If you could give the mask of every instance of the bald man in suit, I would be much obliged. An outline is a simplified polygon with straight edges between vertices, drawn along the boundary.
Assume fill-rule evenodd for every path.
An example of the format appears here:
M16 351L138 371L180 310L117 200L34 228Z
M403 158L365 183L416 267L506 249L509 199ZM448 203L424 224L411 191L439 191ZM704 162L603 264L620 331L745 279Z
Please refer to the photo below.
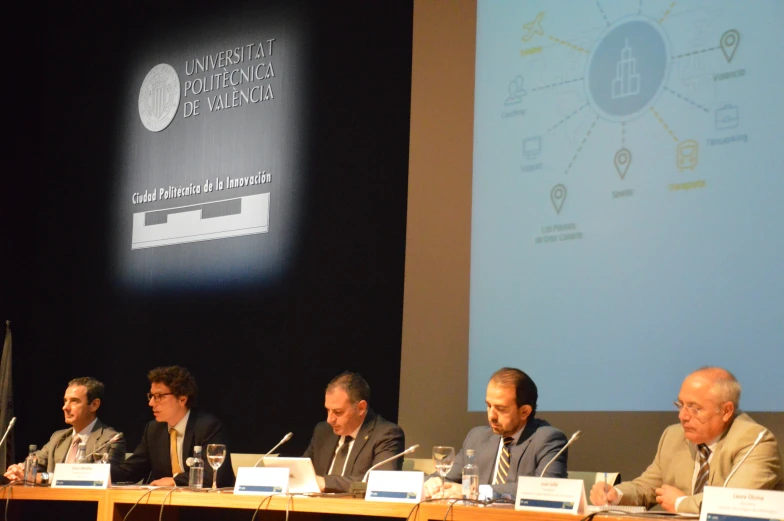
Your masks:
M697 514L701 509L704 486L723 486L729 476L727 486L734 488L783 490L784 484L781 455L775 436L745 414L738 414L741 385L730 372L720 368L707 367L686 376L675 404L679 411L680 423L667 428L662 435L654 461L640 477L614 487L598 482L592 488L590 498L594 505L636 505L650 507L659 504L666 510L672 512ZM746 454L750 454L736 471L732 472Z

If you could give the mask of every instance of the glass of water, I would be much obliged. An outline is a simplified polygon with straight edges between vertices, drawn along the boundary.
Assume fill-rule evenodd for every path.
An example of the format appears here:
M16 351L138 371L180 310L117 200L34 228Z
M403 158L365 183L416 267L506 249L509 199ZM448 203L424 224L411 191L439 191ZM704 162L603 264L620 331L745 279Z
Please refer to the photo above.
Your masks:
M434 446L432 453L435 468L438 471L442 478L441 494L442 498L444 497L445 485L445 476L450 470L454 462L455 456L455 451L453 447L447 446Z
M208 444L206 452L207 459L213 470L213 479L212 490L217 491L217 472L225 460L226 454L226 445L222 444Z

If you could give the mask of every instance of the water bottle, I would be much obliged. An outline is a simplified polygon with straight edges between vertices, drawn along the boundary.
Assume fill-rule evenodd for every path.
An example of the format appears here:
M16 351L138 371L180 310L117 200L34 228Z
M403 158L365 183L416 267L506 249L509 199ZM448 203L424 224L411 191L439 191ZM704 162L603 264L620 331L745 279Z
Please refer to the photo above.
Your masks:
M189 459L190 470L189 473L189 488L195 490L199 490L203 488L204 465L202 457L202 447L197 445L194 448L194 452L193 457Z
M477 500L479 496L479 474L478 467L474 464L475 456L475 451L470 448L465 451L467 464L462 468L462 495L463 499Z
M38 470L38 459L36 453L37 449L37 445L29 445L29 454L26 458L24 464L24 482L25 486L34 486Z
M86 443L80 442L78 446L77 453L74 462L77 463L87 463L86 458Z

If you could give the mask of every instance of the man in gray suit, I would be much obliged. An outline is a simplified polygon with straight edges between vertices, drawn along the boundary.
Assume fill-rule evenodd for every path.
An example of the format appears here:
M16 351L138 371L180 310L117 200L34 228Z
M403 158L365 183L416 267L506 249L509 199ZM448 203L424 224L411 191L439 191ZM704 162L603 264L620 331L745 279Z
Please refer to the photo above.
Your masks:
M404 433L400 427L376 414L369 406L370 390L368 383L359 374L346 372L334 378L328 385L325 394L325 407L327 411L327 420L316 425L310 444L304 455L312 460L321 490L329 492L347 492L352 482L362 481L365 473L374 465L404 450ZM378 467L378 470L400 470L402 466L402 457Z
M446 478L444 485L444 497L459 497L462 493L460 484L462 469L466 462L465 451L471 449L475 451L475 463L478 468L480 485L491 485L495 496L516 494L518 476L540 476L547 466L545 477L567 478L567 450L547 467L556 454L565 446L567 439L563 432L549 425L546 421L535 418L538 390L532 379L523 371L513 368L502 368L491 375L486 394L486 403L489 426L474 427L468 434ZM425 481L425 497L439 497L441 489L441 478L435 476Z
M79 443L86 443L86 455L107 443L119 432L97 419L97 411L101 404L104 392L104 384L92 377L84 377L71 380L65 392L63 409L65 422L72 427L55 432L43 448L37 452L39 471L37 482L46 484L50 479L50 475L54 472L56 463L73 463ZM122 462L125 456L125 440L122 438L100 450L108 453L108 462L114 464ZM4 475L11 481L23 479L24 463L10 465Z

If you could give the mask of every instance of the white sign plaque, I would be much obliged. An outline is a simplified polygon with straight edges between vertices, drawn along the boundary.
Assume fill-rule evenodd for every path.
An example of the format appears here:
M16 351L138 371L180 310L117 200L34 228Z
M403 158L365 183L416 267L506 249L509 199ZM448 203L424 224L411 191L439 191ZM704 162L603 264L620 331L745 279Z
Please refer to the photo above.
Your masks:
M514 509L519 510L581 514L586 512L586 501L583 480L551 478L518 477L518 486Z
M55 467L55 471L52 478L52 488L59 488L105 489L111 485L110 472L110 464L97 464L75 463L70 464L62 463L57 463Z

